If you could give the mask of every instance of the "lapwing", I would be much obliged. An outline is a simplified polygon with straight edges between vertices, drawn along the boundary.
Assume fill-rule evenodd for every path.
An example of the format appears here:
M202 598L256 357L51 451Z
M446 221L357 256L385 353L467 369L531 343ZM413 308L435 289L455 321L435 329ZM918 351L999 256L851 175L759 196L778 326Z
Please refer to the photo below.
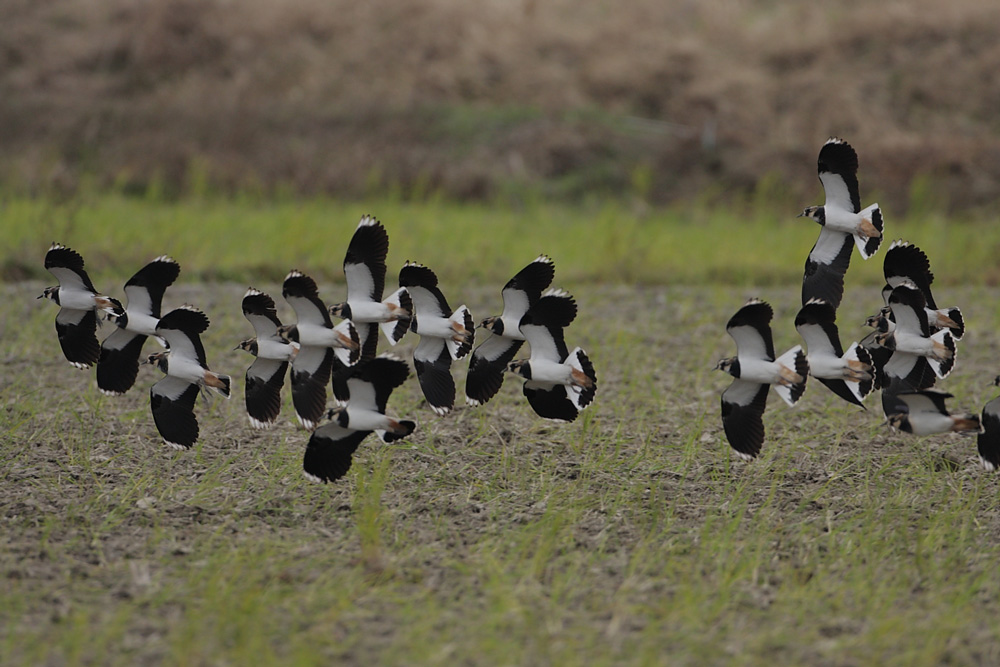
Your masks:
M958 307L938 308L933 297L930 287L934 279L927 256L920 248L902 240L896 240L890 246L885 255L883 265L886 284L883 288L883 294L886 304L893 289L904 283L909 283L916 287L924 297L929 326L934 330L945 328L949 329L954 339L959 341L964 336L965 328L964 316Z
M508 281L501 291L504 306L501 315L484 318L479 326L491 332L490 336L472 352L465 388L466 402L474 407L489 401L500 389L508 366L522 346L524 337L519 328L521 319L540 297L542 293L551 283L554 277L554 264L548 256L540 255Z
M949 432L966 433L979 433L981 429L980 416L973 414L950 414L945 405L946 398L951 398L952 394L933 389L914 392L902 392L895 395L898 405L897 411L887 415L889 425L894 429L920 436Z
M149 262L127 281L124 288L128 303L123 315L110 314L106 317L118 326L101 344L100 357L97 365L96 378L100 391L108 395L122 395L132 387L137 377L142 348L147 338L151 336L156 340L155 330L160 318L162 299L166 288L173 284L180 272L178 262L163 254Z
M721 396L721 411L724 430L730 445L742 459L751 460L759 454L765 433L762 417L766 404L768 390L771 386L788 405L794 405L804 393L809 372L809 366L805 352L797 345L775 360L770 322L773 317L773 310L769 304L753 297L732 316L726 326L727 331L737 344L737 356L720 360L715 368L731 374L735 378Z
M412 308L410 297L405 288L399 288L383 301L389 238L384 226L376 219L367 215L362 217L350 241L343 265L347 286L347 301L330 306L330 314L338 318L349 319L357 326L361 348L361 359L375 358L377 352L379 326L391 345L395 345L408 330ZM350 375L349 367L335 357L331 374L334 397L340 402L348 401L346 380Z
M435 413L444 416L454 408L455 394L455 383L450 370L452 360L457 360L467 355L474 343L475 331L472 315L464 304L452 312L447 301L438 286L438 279L432 270L418 263L408 262L402 267L399 276L399 284L409 292L414 310L411 316L410 329L419 336L420 340L413 354L417 377L426 400Z
M877 251L881 243L883 231L883 220L878 204L873 204L862 210L857 177L858 163L857 154L848 143L838 138L831 138L823 145L818 158L818 174L826 196L824 206L808 206L799 217L808 217L821 225L820 234L806 261L803 279L802 294L803 305L813 298L822 299L837 309L843 297L844 276L850 264L852 239L863 258L867 259Z
M519 328L530 347L530 358L511 362L508 370L526 379L522 391L535 412L541 417L557 421L570 422L575 420L579 412L592 403L598 386L596 372L586 353L579 346L569 351L564 340L564 329L576 318L577 306L572 296L561 290L549 290L536 301L521 318Z
M373 359L360 361L352 370L347 382L350 399L346 406L337 406L326 413L332 421L318 427L311 435L304 456L303 467L306 477L313 481L326 483L338 480L346 474L351 467L353 455L362 441L374 430L386 444L406 437L416 428L415 422L386 417L386 405L391 392L409 377L408 365L400 359L390 355L382 355Z
M326 411L326 386L330 379L335 356L343 366L353 366L360 357L360 341L358 332L352 321L347 318L334 327L327 308L318 294L318 289L313 279L297 270L292 270L285 278L283 284L283 295L296 313L297 323L293 325L285 325L278 328L278 334L301 347L292 361L291 375L293 403L298 419L304 428L312 430Z
M987 402L982 410L981 419L982 431L978 436L977 446L981 463L986 470L993 471L1000 468L1000 395ZM1000 375L993 379L993 386L1000 386Z
M908 386L918 390L927 388L928 375L921 359L925 359L936 377L944 378L952 371L956 357L956 347L950 331L945 329L932 334L929 326L924 297L918 288L909 282L896 286L889 295L888 302L895 327L874 336L877 343L893 352L883 370L887 376L905 380Z
M97 292L84 268L84 260L78 252L58 243L53 243L45 255L44 266L60 281L57 286L47 287L39 297L50 299L60 306L55 322L58 339L65 357L74 366L81 369L87 368L99 361L100 347L96 335L98 323L97 310L112 315L122 315L126 311L117 300Z
M831 305L820 299L811 299L799 312L794 320L795 327L806 343L809 373L842 399L864 408L862 401L873 390L875 370L870 353L857 343L852 343L847 352L843 352L836 321L836 311Z
M265 429L273 425L280 412L281 402L280 394L289 363L295 358L299 350L299 344L287 341L277 333L282 324L277 314L275 303L269 295L250 286L242 299L242 312L254 329L256 336L243 341L236 347L254 355L255 359L245 373L245 403L250 425L256 429Z
M345 257L343 267L347 284L347 301L330 306L330 313L336 317L351 320L358 329L363 358L374 358L376 353L377 329L379 325L390 344L395 345L408 330L412 308L410 297L405 287L398 289L386 299L382 300L385 284L386 264L389 242L388 235L383 225L372 216L362 217L349 244Z
M204 348L200 336L209 326L209 319L201 310L189 305L184 305L169 312L160 319L154 333L166 342L167 350L149 355L144 362L157 367L167 375L150 388L150 404L155 424L165 443L175 449L190 449L197 440L199 432L198 422L194 414L194 404L200 390L206 388L214 390L229 399L231 393L231 377L211 371L208 367Z

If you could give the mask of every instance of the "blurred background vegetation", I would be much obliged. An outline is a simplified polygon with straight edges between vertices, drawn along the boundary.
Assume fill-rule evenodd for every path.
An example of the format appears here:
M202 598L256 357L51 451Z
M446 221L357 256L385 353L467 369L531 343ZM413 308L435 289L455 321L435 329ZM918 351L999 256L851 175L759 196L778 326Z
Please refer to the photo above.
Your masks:
M995 200L1000 174L1000 4L983 0L858 0L824 4L809 1L577 0L281 0L5 0L0 6L0 182L8 193L66 195L85 189L160 197L251 192L267 197L321 194L345 200L372 198L482 200L537 198L572 201L609 195L648 205L768 197L800 207L822 198L814 172L817 149L830 134L843 136L860 150L863 194L899 217L915 207L953 212L981 211Z

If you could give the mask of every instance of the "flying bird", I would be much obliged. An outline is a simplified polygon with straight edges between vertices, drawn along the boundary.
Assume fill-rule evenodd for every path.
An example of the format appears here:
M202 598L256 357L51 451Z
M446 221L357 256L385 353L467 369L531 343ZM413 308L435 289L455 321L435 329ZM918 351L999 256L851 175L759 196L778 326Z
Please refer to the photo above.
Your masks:
M511 362L508 370L526 379L522 391L535 412L543 418L572 423L582 410L593 402L597 388L597 376L591 361L583 350L577 346L570 352L564 340L564 329L575 319L577 312L576 301L563 290L549 290L536 301L521 318L519 328L532 351L529 358Z
M521 319L538 300L545 289L549 287L554 277L554 264L548 256L540 255L508 281L501 291L504 306L501 315L486 317L479 326L490 331L491 335L473 351L466 381L466 400L469 405L477 406L488 402L500 389L508 366L521 347L525 339L519 328Z
M977 447L981 463L986 470L993 471L1000 468L1000 395L987 402L982 411L981 418L982 431L978 436ZM993 379L993 386L1000 386L1000 375Z
M863 408L862 402L874 387L874 373L873 362L868 350L853 342L845 354L842 348L836 323L836 311L831 305L819 299L812 299L800 310L795 319L795 327L806 343L809 373L841 398Z
M60 306L55 322L58 339L65 357L74 366L81 369L88 368L100 359L100 347L96 335L96 329L98 325L97 310L112 315L122 315L126 311L117 300L97 292L84 267L84 260L79 253L58 243L53 243L45 255L44 266L58 279L58 286L47 287L39 297L50 299Z
M155 330L160 318L162 298L167 287L173 284L180 272L179 264L165 254L150 261L127 281L124 290L129 304L122 315L110 314L106 317L118 326L102 343L96 374L97 383L101 392L110 395L122 395L134 385L138 372L141 352L147 337L156 336Z
M408 330L412 308L410 297L405 288L398 289L386 299L382 300L385 284L386 264L389 242L388 235L384 227L378 220L366 215L360 220L346 252L343 267L347 284L347 301L330 306L330 313L335 317L351 320L358 329L363 358L374 358L376 354L377 329L380 325L390 345L395 345Z
M934 279L927 256L920 248L902 240L896 240L891 244L884 257L883 267L886 283L882 291L886 304L893 289L903 284L911 284L919 290L924 297L929 326L933 329L949 328L954 340L960 340L964 336L965 328L964 316L958 307L938 308L933 297L930 287Z
M951 394L932 389L913 392L904 392L896 394L895 398L899 403L897 411L887 415L889 425L894 429L920 436L949 432L968 433L978 433L982 430L979 416L971 413L961 414L950 414L946 408L945 400L952 397Z
M303 467L306 477L315 482L332 482L344 476L351 467L353 455L362 441L374 430L386 444L407 437L417 427L414 421L386 417L386 405L391 392L409 377L408 365L400 359L390 355L383 355L370 360L363 360L351 369L351 376L346 381L350 395L348 405L335 407L328 412L330 422L318 427L311 435L304 456Z
M737 344L737 356L720 360L715 368L731 374L735 378L721 396L721 411L724 430L731 446L742 459L751 460L759 454L765 433L762 417L766 404L768 390L771 386L788 405L794 405L804 393L809 372L807 357L800 346L795 346L775 360L770 322L773 317L773 310L767 302L752 298L727 323L726 330Z
M952 371L956 357L956 349L953 337L947 329L931 334L923 294L911 283L903 283L893 289L887 300L895 326L875 336L875 342L893 352L883 370L887 376L904 380L908 386L918 390L925 389L929 379L924 364L928 364L936 377L944 378Z
M297 324L279 326L277 331L279 335L300 346L292 362L291 378L293 403L298 419L304 428L312 430L326 411L326 385L330 379L335 356L343 366L353 366L360 357L360 339L357 329L351 320L344 320L334 327L327 308L318 294L318 289L313 279L296 270L292 270L285 278L283 284L283 296L297 314Z
M402 268L399 275L399 284L409 292L414 308L409 329L420 336L420 341L414 351L414 364L419 382L426 400L436 414L443 416L453 410L455 398L455 384L450 369L452 360L457 360L467 355L474 343L475 329L471 313L464 304L452 312L445 297L438 286L438 279L432 270L420 264L408 262Z
M277 314L275 303L269 295L250 286L242 299L242 312L254 329L256 336L240 342L236 349L242 349L252 354L256 358L245 373L245 403L250 425L256 429L265 429L273 425L280 412L281 402L280 393L289 363L296 357L300 347L298 343L287 341L277 333L282 324Z
M231 394L231 377L211 371L208 367L204 348L200 336L209 327L209 318L200 310L187 304L167 313L158 322L154 333L166 342L167 350L149 355L143 363L153 364L167 375L150 388L150 405L155 424L165 443L176 449L190 449L197 440L199 433L198 423L194 413L195 400L203 388L213 389L228 399Z
M857 177L858 163L857 154L848 143L838 138L831 138L823 145L818 158L818 174L826 195L825 205L807 207L799 217L807 217L821 225L820 234L806 261L803 279L802 294L803 306L812 298L819 298L838 309L843 296L844 277L849 266L852 252L851 245L856 244L863 259L867 259L877 251L881 243L883 228L882 214L877 204L873 204L862 210Z

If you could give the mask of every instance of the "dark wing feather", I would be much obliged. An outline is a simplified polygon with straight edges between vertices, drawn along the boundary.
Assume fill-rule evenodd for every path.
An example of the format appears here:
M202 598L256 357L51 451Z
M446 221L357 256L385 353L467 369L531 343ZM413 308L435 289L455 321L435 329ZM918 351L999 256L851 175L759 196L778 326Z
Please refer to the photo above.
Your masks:
M854 243L850 235L822 227L818 238L806 260L803 277L802 294L802 304L805 305L810 299L821 299L837 309L842 301L844 288L844 277L849 267Z

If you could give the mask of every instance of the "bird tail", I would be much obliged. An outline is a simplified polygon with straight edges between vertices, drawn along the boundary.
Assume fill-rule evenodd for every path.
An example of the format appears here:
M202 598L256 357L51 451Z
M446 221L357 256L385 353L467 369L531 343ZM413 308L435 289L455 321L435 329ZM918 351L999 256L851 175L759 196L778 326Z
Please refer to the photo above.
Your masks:
M872 357L869 351L855 342L849 348L843 357L851 371L851 377L847 379L847 386L860 402L874 389L874 375L875 371Z
M397 318L387 322L380 323L380 327L390 344L395 346L409 329L413 307L411 298L406 288L401 287L387 298L384 301Z
M963 415L952 415L953 422L952 431L965 434L977 434L983 431L979 415L968 413Z
M385 430L378 430L377 434L385 443L391 443L405 438L413 432L416 427L416 422L409 420L400 420L392 422L392 428Z
M210 371L205 372L205 384L209 387L228 399L231 397L231 376Z
M863 258L867 259L876 253L882 242L884 226L882 215L878 204L873 204L860 212L862 219L862 231L854 234L854 240Z
M963 338L965 331L965 325L964 318L960 309L956 307L941 309L937 311L937 325L945 327L949 329L953 338L957 341Z
M777 384L773 385L779 396L790 406L794 405L804 393L808 376L809 368L806 355L801 346L796 345L775 361L783 367L782 373L786 384Z
M570 399L579 411L591 404L596 394L597 386L597 377L593 365L584 351L577 346L568 356L566 362L572 369L573 387L568 393Z
M931 339L934 343L932 356L928 356L927 360L935 374L939 378L946 378L954 366L956 358L956 346L952 335L949 330L943 329L932 335Z
M351 320L342 320L333 330L338 333L345 347L333 347L334 353L338 360L345 366L354 366L361 356L360 336L356 327Z
M463 304L449 318L453 332L452 338L446 339L448 350L454 360L460 359L467 355L473 346L475 337L475 325L470 310Z

